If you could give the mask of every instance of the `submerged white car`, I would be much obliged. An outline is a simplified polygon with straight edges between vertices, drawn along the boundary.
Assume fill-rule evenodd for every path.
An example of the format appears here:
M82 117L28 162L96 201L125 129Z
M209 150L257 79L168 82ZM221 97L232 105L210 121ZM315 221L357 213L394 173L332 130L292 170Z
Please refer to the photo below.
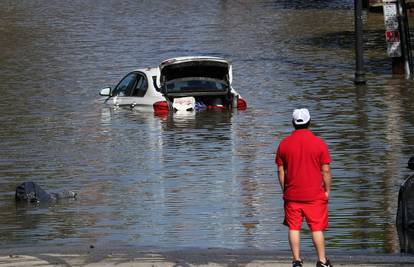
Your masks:
M152 105L155 112L183 111L197 111L205 109L219 108L228 109L234 108L243 109L247 107L245 100L232 88L232 67L230 62L224 59L216 57L179 57L163 61L158 68L137 69L126 75L118 84L114 89L109 88L105 88L100 91L100 95L108 97L105 102L115 106L125 106L133 108L137 106L147 106Z

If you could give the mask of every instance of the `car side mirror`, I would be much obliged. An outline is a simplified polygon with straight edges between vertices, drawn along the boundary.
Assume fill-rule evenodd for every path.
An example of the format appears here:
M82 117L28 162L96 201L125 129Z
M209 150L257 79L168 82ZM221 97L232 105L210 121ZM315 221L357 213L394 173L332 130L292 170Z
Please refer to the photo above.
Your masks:
M99 95L104 96L110 96L111 90L111 88L109 87L105 88L104 88L100 91Z

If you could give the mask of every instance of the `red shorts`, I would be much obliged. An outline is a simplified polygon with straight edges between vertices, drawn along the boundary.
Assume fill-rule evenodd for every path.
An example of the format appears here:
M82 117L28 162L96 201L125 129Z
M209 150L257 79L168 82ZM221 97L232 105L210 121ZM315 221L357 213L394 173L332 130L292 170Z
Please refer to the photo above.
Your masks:
M284 207L285 215L284 224L288 226L290 230L301 230L303 218L305 218L307 223L309 227L312 232L321 231L325 230L328 226L328 199L327 198L323 199L314 200L309 202L305 202L285 201Z

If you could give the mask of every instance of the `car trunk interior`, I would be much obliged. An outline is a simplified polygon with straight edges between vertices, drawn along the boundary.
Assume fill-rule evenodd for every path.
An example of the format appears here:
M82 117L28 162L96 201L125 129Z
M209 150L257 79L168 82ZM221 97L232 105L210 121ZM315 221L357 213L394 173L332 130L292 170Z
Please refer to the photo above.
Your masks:
M226 62L212 61L191 61L181 63L173 64L166 66L162 69L161 82L164 83L172 80L190 77L203 77L221 80L228 84L229 80L228 74L229 70L229 66ZM207 92L198 94L190 93L187 95L182 95L166 94L166 98L173 104L174 98L178 97L191 96L195 98L195 102L206 106L207 107L218 107L216 106L230 107L232 102L232 96L228 93L217 93Z
M166 82L171 80L188 77L204 77L222 80L228 82L228 75L229 65L225 63L221 62L217 62L201 61L193 61L191 62L186 62L167 66L162 69L162 82Z

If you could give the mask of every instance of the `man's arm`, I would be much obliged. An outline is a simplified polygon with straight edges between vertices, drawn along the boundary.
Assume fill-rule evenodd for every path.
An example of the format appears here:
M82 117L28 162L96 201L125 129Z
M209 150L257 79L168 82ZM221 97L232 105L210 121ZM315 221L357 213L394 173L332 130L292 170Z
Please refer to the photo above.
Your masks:
M285 171L283 166L278 166L278 176L280 184L282 191L284 191L285 179Z
M330 192L331 186L331 176L330 165L328 164L323 164L322 167L322 171L324 187L325 191L327 194L328 197Z

